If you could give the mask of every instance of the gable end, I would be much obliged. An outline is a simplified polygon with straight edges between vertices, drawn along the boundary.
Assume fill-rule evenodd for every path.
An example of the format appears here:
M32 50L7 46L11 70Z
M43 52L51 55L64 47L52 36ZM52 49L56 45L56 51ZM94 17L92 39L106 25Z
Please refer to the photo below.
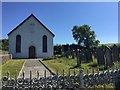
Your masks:
M32 14L21 23L10 32L9 31L8 36L13 32L26 21L32 16L39 22L42 26L50 32L53 36L54 38L55 35L43 24Z

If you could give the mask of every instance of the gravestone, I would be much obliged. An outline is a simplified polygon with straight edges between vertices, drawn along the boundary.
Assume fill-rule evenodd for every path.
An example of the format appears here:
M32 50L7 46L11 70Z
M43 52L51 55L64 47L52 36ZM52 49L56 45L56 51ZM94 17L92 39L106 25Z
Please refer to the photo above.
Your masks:
M72 54L72 59L74 59L75 58L74 51L73 49Z
M85 49L85 54L84 52L85 56L85 61L88 62L92 60L92 55L91 50L89 50Z
M76 53L77 65L78 66L82 65L81 64L80 52L81 51L77 51Z
M105 65L104 52L103 47L98 47L96 53L97 51L96 55L97 53L97 61L99 65Z
M106 66L107 66L111 67L112 65L112 50L108 47L106 45L105 49L105 53L106 61Z
M91 49L92 51L92 55L93 53L94 58L97 58L97 47L92 47Z
M69 47L69 45L62 45L62 51L64 54L68 51Z
M119 56L119 62L120 60L120 46L118 46L118 56L119 54L118 58Z
M87 51L88 50L84 49L83 54L83 58L84 62L87 62L87 52L86 54Z
M69 55L68 51L66 51L65 56L67 58L69 58Z
M114 63L116 60L117 62L119 58L118 49L117 45L113 44L115 45L112 47L113 59Z

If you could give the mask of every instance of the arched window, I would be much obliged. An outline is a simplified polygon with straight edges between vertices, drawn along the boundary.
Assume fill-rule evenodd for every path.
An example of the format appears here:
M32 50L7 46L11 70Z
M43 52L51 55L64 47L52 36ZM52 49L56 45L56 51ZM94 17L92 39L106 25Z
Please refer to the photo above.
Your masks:
M21 51L21 37L22 36L18 35L16 37L16 53L20 53Z
M47 36L45 34L42 39L43 41L43 52L47 52Z

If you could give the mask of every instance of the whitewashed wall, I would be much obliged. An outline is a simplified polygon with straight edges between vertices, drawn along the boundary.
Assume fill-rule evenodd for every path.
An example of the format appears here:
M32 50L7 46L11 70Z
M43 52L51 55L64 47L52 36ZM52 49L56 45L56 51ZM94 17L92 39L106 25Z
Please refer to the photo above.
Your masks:
M14 31L9 35L9 53L12 54L13 58L28 58L29 56L29 47L31 46L35 46L36 50L36 57L44 57L53 56L53 35L47 30L32 16L30 18ZM42 38L44 34L45 36L46 34L48 43L47 46L48 49L47 53L43 53L42 48ZM17 34L21 35L21 53L16 53L16 35L19 35ZM31 22L35 24L36 25L32 26L30 24Z

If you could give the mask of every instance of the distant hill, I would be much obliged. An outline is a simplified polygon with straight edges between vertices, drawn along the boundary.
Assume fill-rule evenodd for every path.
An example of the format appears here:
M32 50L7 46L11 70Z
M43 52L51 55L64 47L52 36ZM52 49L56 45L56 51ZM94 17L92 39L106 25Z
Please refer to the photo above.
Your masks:
M120 43L110 43L106 44L99 44L99 46L103 45L108 46L113 46L114 44L118 46L120 46Z

